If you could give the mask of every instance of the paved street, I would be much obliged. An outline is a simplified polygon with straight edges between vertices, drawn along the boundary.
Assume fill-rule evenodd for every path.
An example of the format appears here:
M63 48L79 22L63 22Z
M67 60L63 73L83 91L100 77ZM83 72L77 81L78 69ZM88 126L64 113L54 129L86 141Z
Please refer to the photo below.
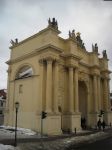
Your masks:
M72 137L58 139L52 140L47 140L41 141L37 143L38 142L23 143L19 143L19 148L20 146L21 150L44 150L42 149L49 150L80 150L84 148L87 148L83 150L88 150L92 149L91 148L92 143L94 145L93 143L95 143L96 146L96 141L104 140L105 141L104 139L106 139L110 136L110 132L109 134L107 133L108 131L105 132L99 132L92 134ZM96 150L95 147L94 150ZM86 146L85 144L86 142ZM85 146L82 146L83 145Z
M112 137L109 137L109 138L94 142L95 143L86 143L85 145L77 147L77 149L75 146L71 148L67 149L70 150L112 150Z
M18 131L19 138L18 136L18 147L14 150L45 150L43 149L50 150L88 150L92 149L96 150L100 149L102 150L106 150L106 146L107 148L109 146L108 150L110 150L112 147L112 141L111 143L112 137L112 129L110 127L103 132L103 131L96 130L86 131L82 130L81 132L77 132L77 134L68 134L57 136L44 136L41 140L40 136L36 135L34 135L30 136L25 134L26 133L25 129L24 132L21 136L20 131ZM12 145L14 144L14 132L10 132L6 130L1 129L0 132L4 136L0 136L0 142L1 144ZM12 147L11 149L8 150L12 150ZM9 136L6 136L7 135ZM107 140L104 140L105 139Z
M107 132L108 134L108 136L104 138L103 137L98 139L97 137L93 139L91 139L86 142L85 141L81 143L77 144L75 144L71 145L68 149L65 150L112 150L112 130L110 129L111 130L106 130L105 133Z

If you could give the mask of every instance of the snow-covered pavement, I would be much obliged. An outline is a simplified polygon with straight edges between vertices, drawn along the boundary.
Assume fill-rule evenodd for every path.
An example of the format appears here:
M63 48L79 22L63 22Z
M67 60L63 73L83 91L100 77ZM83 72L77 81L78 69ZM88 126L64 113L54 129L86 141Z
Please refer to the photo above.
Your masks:
M0 139L5 139L5 138L9 139L13 139L14 137L15 131L14 133L15 128L10 126L0 126ZM40 135L33 131L29 129L19 128L17 128L17 134L18 138L22 138L37 137L38 136L39 138Z
M43 148L46 148L46 150L63 150L67 147L68 147L73 144L76 143L74 144L79 144L85 142L93 142L97 140L105 137L109 135L108 134L107 132L100 131L102 132L97 132L93 134L92 133L88 135L84 136L78 136L70 137L62 139L58 139L53 141L45 141L41 143L41 141L37 143L35 142L36 143L31 143L30 141L27 143L21 143L21 144L19 143L17 147L14 147L10 145L6 145L0 144L0 150L28 150L26 149L32 150L32 146L35 147L33 150L39 150L37 149L43 150ZM14 128L12 127L7 126L6 128L6 126L2 126L1 128L0 126L0 139L14 139ZM40 138L40 134L38 134L35 132L28 129L18 128L18 134L17 132L18 138ZM87 132L91 132L89 131L82 131L83 133Z
M14 139L15 135L14 137L15 133L14 130L15 128L14 127L6 126L0 126L0 139L4 140L7 139ZM38 137L39 138L40 137L39 133L37 136L37 133L29 129L20 128L16 129L18 130L17 133L18 138L27 138L31 137L29 138L33 137L31 138ZM6 145L0 144L0 150L20 150L20 148L18 147L14 147L10 145Z
M0 144L0 150L20 150L19 147L16 147L16 148L12 146L8 145L6 145Z

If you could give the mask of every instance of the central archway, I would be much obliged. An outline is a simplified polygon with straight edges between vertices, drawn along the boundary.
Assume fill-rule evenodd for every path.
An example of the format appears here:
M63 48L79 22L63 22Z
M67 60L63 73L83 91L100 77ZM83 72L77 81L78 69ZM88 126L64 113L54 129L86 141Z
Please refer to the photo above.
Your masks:
M81 117L86 119L87 121L87 87L84 81L79 81L78 84L79 98L79 110L81 113Z

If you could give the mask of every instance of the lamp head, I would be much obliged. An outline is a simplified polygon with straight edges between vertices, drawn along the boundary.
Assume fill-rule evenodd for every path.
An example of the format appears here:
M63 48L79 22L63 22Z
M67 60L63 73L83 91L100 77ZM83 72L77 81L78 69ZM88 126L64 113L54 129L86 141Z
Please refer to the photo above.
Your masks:
M15 108L18 109L19 107L19 102L15 102Z

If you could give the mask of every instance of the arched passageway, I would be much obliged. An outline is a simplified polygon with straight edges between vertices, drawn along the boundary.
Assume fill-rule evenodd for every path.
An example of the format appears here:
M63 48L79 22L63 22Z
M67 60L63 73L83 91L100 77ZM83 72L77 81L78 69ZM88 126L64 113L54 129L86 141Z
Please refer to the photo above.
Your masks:
M78 85L79 90L78 88L79 92L79 110L81 113L81 117L87 119L87 87L84 81L79 81L79 87Z

